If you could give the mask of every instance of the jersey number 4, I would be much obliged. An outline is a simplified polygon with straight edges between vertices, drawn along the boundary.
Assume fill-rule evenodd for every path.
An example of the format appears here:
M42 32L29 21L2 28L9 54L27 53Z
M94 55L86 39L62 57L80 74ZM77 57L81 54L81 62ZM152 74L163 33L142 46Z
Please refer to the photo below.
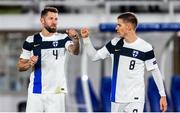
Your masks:
M130 62L129 69L132 70L134 69L135 65L135 60L131 60Z
M53 54L55 57L57 61L58 58L58 50L53 50Z

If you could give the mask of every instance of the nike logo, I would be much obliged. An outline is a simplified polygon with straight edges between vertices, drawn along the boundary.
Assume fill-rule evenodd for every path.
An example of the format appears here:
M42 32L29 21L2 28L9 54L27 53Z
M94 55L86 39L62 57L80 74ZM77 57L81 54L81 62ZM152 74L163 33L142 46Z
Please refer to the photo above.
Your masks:
M38 44L34 45L34 47L36 47L40 45L41 44Z
M120 49L115 49L115 51L120 51Z

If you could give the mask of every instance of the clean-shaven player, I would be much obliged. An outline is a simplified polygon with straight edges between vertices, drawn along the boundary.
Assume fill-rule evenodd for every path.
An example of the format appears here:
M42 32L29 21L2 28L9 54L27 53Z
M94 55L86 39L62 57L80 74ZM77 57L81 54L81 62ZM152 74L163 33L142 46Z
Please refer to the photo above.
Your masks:
M27 38L23 45L22 52L19 59L17 67L19 71L25 71L32 68L32 72L30 76L30 81L28 91L28 96L27 103L26 112L65 112L65 94L67 90L64 65L65 65L65 59L66 57L65 52L68 51L74 55L78 55L79 51L79 38L77 32L73 29L68 30L68 35L59 33L56 32L57 28L58 18L58 11L56 8L52 7L46 7L42 10L40 19L42 26L42 30L38 33L28 37Z
M163 112L166 111L167 107L166 94L165 94L163 82L161 74L157 64L152 46L148 43L136 35L136 29L138 21L134 13L127 12L120 15L117 19L117 24L116 29L119 37L113 39L108 43L104 47L97 51L93 47L89 38L89 30L86 28L81 29L81 34L83 38L84 47L87 51L88 56L94 61L101 59L105 59L105 58L110 56L112 60L112 77L111 100L111 112L143 112L144 105L145 99L145 94L144 73L145 66L147 70L151 72L158 88L160 96L161 96L160 101L160 107Z

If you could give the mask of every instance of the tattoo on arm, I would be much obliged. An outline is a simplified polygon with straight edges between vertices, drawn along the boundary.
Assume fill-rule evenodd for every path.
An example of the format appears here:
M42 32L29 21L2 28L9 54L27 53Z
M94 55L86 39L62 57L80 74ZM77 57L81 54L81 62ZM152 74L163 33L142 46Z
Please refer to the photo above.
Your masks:
M17 67L18 71L21 71L19 72L23 71L27 71L31 66L31 63L30 65L29 60L23 59L20 58L18 62Z

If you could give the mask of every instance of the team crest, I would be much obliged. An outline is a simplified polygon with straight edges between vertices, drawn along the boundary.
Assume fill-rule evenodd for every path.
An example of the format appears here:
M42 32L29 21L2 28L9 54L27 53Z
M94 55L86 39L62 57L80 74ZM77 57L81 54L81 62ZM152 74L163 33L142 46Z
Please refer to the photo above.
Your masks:
M51 44L55 47L59 46L58 45L58 41L55 41Z
M137 57L139 53L138 51L134 50L133 49L133 54L132 52L133 57Z

